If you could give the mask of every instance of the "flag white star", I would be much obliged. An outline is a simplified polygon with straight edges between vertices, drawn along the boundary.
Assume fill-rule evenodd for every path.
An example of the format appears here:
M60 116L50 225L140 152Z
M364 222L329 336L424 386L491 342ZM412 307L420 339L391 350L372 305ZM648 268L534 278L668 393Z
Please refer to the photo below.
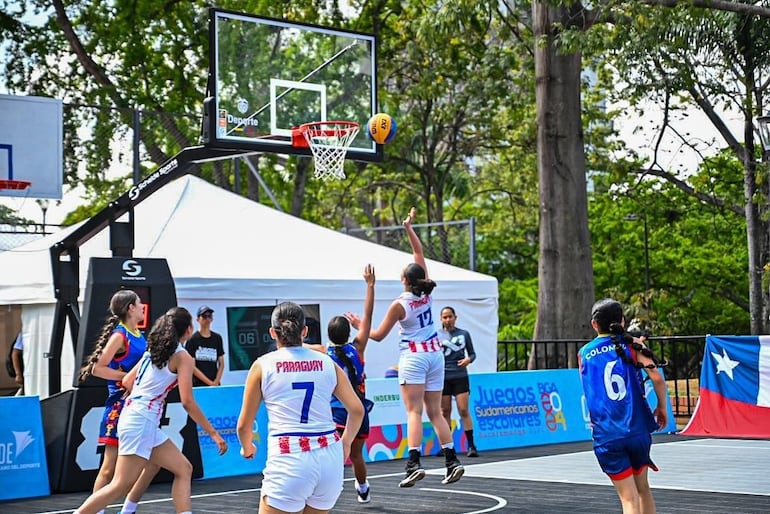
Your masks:
M738 361L731 360L727 354L725 348L723 348L722 356L711 351L711 354L717 362L717 374L724 372L728 375L731 380L733 379L733 369L741 363Z

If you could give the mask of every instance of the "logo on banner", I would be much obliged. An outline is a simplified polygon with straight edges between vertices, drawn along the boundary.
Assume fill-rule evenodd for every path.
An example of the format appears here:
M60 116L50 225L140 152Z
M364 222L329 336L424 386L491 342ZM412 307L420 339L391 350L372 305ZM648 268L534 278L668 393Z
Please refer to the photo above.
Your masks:
M143 281L147 278L141 275L142 271L142 267L140 263L132 259L127 259L122 264L122 269L124 273L123 280Z
M0 440L0 471L2 471L41 468L41 462L24 462L29 459L20 458L24 452L35 440L32 436L30 431L11 431L12 438L7 437Z
M553 432L561 428L566 431L567 427L566 417L563 412L563 404L556 384L552 382L538 382L538 388L540 395L540 402L543 410L545 421L545 426L549 431Z
M486 388L479 386L475 395L475 414L479 425L479 429L483 431L494 432L500 435L513 435L526 433L527 428L540 427L542 423L539 413L540 410L534 388L530 386L526 387L500 387Z

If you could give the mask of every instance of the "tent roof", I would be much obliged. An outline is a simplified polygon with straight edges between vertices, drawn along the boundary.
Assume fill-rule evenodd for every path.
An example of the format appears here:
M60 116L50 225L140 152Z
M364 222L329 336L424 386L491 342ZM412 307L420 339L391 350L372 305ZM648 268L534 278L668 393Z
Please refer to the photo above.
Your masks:
M365 263L374 264L378 282L398 282L403 266L411 261L411 254L372 243L322 227L268 207L220 188L194 176L187 175L163 187L134 209L135 241L134 257L167 258L177 286L177 295L183 299L185 288L206 283L216 286L208 294L225 294L247 286L252 296L262 296L259 291L267 282L274 285L295 281L298 287L316 286L323 290L323 284L361 282ZM49 248L76 228L72 227L0 254L0 269L4 278L0 281L0 304L54 302ZM497 298L497 280L493 277L430 260L427 265L431 276L439 285L445 298ZM82 295L89 257L109 257L109 229L105 229L80 247L81 266L80 275ZM229 298L238 298L243 294L235 294ZM456 291L456 297L447 286Z

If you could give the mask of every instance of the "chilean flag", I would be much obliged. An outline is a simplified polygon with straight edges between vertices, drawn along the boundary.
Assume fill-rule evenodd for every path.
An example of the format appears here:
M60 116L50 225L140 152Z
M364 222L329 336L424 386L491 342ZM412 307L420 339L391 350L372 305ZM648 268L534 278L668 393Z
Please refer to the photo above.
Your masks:
M700 380L700 398L691 419L681 434L686 435L702 435L728 437L770 438L770 336L707 336Z

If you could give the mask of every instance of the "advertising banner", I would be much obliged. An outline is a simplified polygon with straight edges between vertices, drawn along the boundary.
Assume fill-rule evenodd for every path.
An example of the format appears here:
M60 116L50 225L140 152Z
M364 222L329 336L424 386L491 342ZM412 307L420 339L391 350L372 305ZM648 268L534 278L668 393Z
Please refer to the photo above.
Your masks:
M203 479L259 473L264 469L267 454L264 442L267 434L267 417L264 405L260 406L254 428L255 438L254 443L257 449L254 459L245 459L239 454L240 445L237 435L237 422L241 407L244 387L238 386L200 387L193 388L194 397L209 421L225 440L228 445L228 451L223 455L219 456L217 446L208 434L198 426L198 438L203 466Z
M0 483L5 485L0 488L0 500L5 500L50 495L43 428L39 398L35 396L27 397L0 397Z

